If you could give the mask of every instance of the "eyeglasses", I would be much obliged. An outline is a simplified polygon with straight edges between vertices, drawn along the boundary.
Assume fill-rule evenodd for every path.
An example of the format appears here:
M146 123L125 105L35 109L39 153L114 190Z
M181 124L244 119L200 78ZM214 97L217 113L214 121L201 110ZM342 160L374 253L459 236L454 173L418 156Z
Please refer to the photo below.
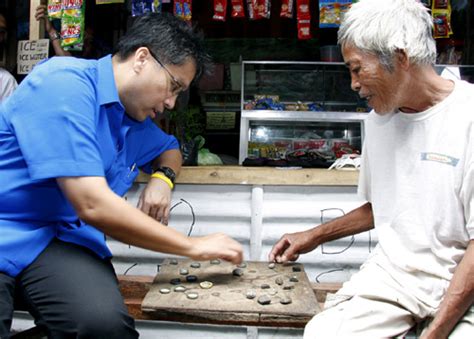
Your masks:
M169 70L156 56L151 50L152 49L148 49L151 55L155 60L166 72L169 76L171 84L170 92L171 92L173 96L177 96L184 90L184 86L177 80Z

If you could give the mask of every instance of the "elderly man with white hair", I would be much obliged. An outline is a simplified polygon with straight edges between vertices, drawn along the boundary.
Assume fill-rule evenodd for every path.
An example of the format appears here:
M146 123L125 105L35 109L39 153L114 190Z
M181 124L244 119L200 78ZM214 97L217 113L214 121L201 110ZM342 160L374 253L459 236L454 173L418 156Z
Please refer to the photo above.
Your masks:
M381 338L402 336L417 324L422 338L474 338L474 132L474 86L466 82L449 80L438 76L434 68L436 50L432 32L432 19L427 9L417 0L362 0L353 5L345 16L338 33L338 41L341 46L344 59L352 78L351 86L373 109L365 123L366 136L363 148L358 192L367 202L347 215L303 232L284 235L273 247L268 259L280 262L294 260L325 242L375 228L380 242L358 272L334 295L328 297L324 311L313 318L305 327L305 338Z

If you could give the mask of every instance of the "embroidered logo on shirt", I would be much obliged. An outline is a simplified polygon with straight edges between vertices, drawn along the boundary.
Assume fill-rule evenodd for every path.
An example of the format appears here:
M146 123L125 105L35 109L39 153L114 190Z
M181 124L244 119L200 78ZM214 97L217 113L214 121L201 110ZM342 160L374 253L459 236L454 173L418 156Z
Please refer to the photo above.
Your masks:
M422 152L421 155L421 160L430 161L432 161L446 164L455 167L459 161L459 159L447 155L436 153L426 152Z

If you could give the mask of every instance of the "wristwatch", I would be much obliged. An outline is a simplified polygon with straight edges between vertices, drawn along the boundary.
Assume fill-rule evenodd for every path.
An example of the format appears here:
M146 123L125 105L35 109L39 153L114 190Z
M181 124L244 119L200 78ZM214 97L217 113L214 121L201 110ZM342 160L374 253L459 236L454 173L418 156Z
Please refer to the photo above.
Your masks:
M52 31L54 32L49 33L49 37L51 41L57 40L60 39L60 36L58 32L56 31Z
M162 166L158 167L157 167L154 172L160 172L162 173L174 184L176 177L174 170L168 167Z

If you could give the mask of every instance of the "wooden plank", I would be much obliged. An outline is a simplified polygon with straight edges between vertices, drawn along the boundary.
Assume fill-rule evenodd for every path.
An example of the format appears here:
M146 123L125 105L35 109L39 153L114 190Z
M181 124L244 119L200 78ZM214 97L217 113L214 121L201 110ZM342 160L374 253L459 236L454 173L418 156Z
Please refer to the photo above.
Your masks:
M291 185L302 186L306 185L327 186L357 186L359 171L342 171L322 169L310 169L306 168L302 169L282 169L267 167L220 166L190 166L188 167L183 167L175 182L178 184L209 184L220 185L224 184L247 185ZM148 182L150 176L141 172L136 182Z
M29 40L37 40L43 38L44 34L44 25L42 25L42 22L36 20L35 15L36 8L43 2L45 1L41 0L30 0L30 8L29 29Z
M218 265L214 265L209 262L200 262L201 268L191 268L191 260L179 260L178 265L172 265L167 258L161 266L160 272L156 277L142 304L142 312L160 318L167 317L185 319L202 322L267 326L274 326L277 322L281 326L298 327L310 320L320 309L308 279L301 264L278 265L273 269L268 268L268 262L247 262L247 267L243 268L244 273L241 277L233 276L232 271L237 267L224 261ZM187 288L186 292L174 292L170 279L181 278L181 284ZM198 282L191 283L186 281L185 276L178 274L181 268L186 268L189 273L198 277ZM271 303L267 305L262 305L257 302L258 297L265 294L271 298ZM198 286L200 281L211 281L215 285L210 289L203 289ZM254 299L246 299L247 290L254 290L258 296ZM199 294L199 299L191 300L185 296L189 292L195 292ZM292 299L292 303L287 305L280 304L280 300L287 296ZM274 282L277 277L283 278L284 284L280 286ZM167 288L173 291L168 294L160 293L161 288ZM297 278L298 282L292 282L288 280L293 276ZM270 288L266 289L261 288L261 284L268 284ZM293 273L293 267L298 267L301 271ZM285 290L283 286L292 286L291 290Z
M183 316L179 314L178 315L153 313L146 313L142 312L141 307L142 301L146 294L150 289L154 279L154 276L134 275L118 275L119 286L129 312L135 319L146 320L160 320L187 322L214 323L219 323L215 321L213 322L207 319L192 317L183 318ZM340 283L311 283L311 286L320 307L322 310L327 293L335 293L343 285ZM292 325L287 322L285 326L292 327L302 327L308 321L305 319L295 319L295 321ZM276 327L280 327L283 325L279 323L273 325ZM270 319L266 319L265 323L270 324ZM220 323L223 324L229 324L225 321Z

